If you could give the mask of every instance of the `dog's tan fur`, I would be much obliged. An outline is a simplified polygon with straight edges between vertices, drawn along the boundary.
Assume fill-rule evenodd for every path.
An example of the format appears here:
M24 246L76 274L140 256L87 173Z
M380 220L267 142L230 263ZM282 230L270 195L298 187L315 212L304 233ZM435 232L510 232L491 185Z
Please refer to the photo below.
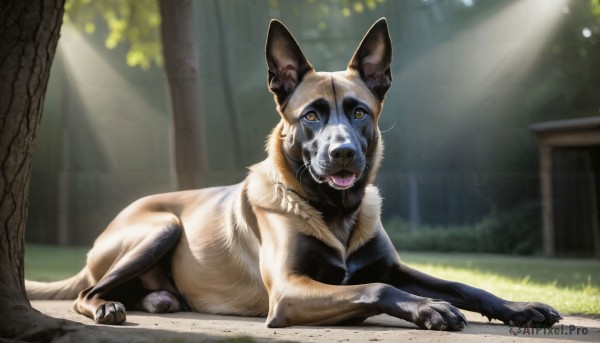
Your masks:
M155 195L140 199L122 211L98 238L88 255L86 267L76 276L68 280L54 283L26 282L29 298L76 298L74 309L100 323L119 324L125 320L125 309L119 301L131 300L151 312L178 311L186 305L198 312L266 317L270 328L299 324L338 324L384 312L411 321L424 328L459 330L464 326L464 317L453 305L429 298L443 299L464 308L507 321L540 320L535 314L543 313L542 322L551 325L560 316L545 304L508 302L483 291L465 285L440 280L415 271L401 264L380 220L381 198L373 182L381 160L383 147L377 123L383 106L383 97L390 82L391 45L385 20L379 20L364 39L346 71L329 73L314 72L283 25L276 21L267 44L267 56L273 75L269 79L281 119L267 140L267 159L251 167L247 179L236 185ZM314 204L319 202L307 189L298 170L291 168L289 158L307 108L316 100L327 102L331 108L341 108L348 99L359 99L360 105L369 109L369 127L362 126L361 134L371 141L364 149L368 164L358 179L365 181L359 188L355 209L341 208L328 211L329 219ZM303 259L311 254L307 247L320 256L316 264L330 265L346 273L344 280L325 282L309 276L312 270L319 270L322 265L304 265ZM134 299L136 294L114 295L114 290L127 287L132 280L140 283L149 294L141 300ZM338 130L352 130L354 126L340 122Z

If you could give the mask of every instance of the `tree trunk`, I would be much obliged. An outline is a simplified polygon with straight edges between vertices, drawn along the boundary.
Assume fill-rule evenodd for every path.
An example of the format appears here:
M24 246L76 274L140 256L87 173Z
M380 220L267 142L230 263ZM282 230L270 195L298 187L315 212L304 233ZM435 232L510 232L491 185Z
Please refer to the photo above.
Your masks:
M64 11L64 0L2 0L0 4L0 310L0 337L15 338L22 340L47 340L73 328L68 322L49 318L32 309L24 291L24 271L23 267L24 247L24 232L27 216L29 178L37 128L41 118L48 78L58 39Z
M215 12L215 17L218 29L219 49L219 53L221 60L219 64L220 68L220 73L225 103L225 108L228 119L229 127L233 149L234 166L239 170L243 169L242 161L243 163L240 137L241 137L238 125L237 113L235 105L235 100L233 95L229 71L229 65L228 61L229 55L226 34L227 24L224 22L221 9L222 3L220 0L214 0Z
M179 189L201 188L205 161L205 154L202 97L199 76L199 67L198 50L194 33L193 6L193 0L174 1L170 0L159 0L159 5L161 17L161 32L166 75L169 87L171 110L174 122L175 156L175 166L177 177L177 184Z

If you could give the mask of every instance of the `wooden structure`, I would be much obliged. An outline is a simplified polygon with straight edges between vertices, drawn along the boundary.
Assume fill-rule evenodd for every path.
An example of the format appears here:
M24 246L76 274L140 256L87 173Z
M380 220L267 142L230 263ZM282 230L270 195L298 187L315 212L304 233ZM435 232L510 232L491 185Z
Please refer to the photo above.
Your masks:
M540 171L543 214L543 251L546 256L563 256L600 257L600 116L575 119L551 121L536 124L530 127L537 135L540 154Z

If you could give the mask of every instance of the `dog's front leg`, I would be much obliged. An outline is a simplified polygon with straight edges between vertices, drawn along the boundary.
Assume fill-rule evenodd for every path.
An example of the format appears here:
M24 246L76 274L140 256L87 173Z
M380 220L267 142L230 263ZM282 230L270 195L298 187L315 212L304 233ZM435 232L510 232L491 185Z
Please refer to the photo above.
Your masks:
M269 294L269 311L266 324L270 328L298 325L336 325L364 319L374 315L383 313L412 322L420 327L435 330L461 330L467 321L457 308L446 302L438 301L407 293L384 283L374 282L351 285L329 284L317 281L318 275L324 276L334 269L339 256L334 252L328 255L326 245L316 238L307 240L296 228L306 225L302 219L291 216L282 216L279 212L257 210L257 221L261 229L260 270L263 282ZM314 263L305 264L306 258ZM309 273L317 276L310 277Z
M503 299L483 290L460 283L443 280L420 272L402 264L393 265L390 275L390 283L402 290L415 294L444 300L462 309L481 313L490 319L499 319L506 324L527 325L535 324L545 326L551 326L563 318L556 310L547 304L536 302L516 302Z
M534 324L550 326L562 319L559 313L549 305L537 302L514 302L500 298L486 291L457 282L444 280L420 272L401 263L395 250L387 234L381 229L372 239L350 256L347 262L351 267L350 276L347 281L348 284L359 284L373 282L382 282L393 286L402 291L424 297L445 301L459 308L480 313L490 318L498 319L508 324L513 323L519 325Z
M466 320L457 308L447 303L417 296L404 292L386 284L376 283L362 285L342 286L324 284L303 276L294 275L272 286L270 293L270 307L266 325L271 328L298 325L334 325L357 320L362 320L370 316L383 313L403 319L414 323L420 327L433 330L461 330L466 325Z

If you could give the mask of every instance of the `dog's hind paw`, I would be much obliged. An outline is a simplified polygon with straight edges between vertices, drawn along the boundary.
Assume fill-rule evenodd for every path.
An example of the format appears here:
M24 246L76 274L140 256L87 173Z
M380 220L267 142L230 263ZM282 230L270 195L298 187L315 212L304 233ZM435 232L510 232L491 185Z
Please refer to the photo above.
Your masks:
M126 319L126 312L125 308L122 303L109 301L97 307L94 317L95 322L99 324L104 324L115 325L122 324Z

